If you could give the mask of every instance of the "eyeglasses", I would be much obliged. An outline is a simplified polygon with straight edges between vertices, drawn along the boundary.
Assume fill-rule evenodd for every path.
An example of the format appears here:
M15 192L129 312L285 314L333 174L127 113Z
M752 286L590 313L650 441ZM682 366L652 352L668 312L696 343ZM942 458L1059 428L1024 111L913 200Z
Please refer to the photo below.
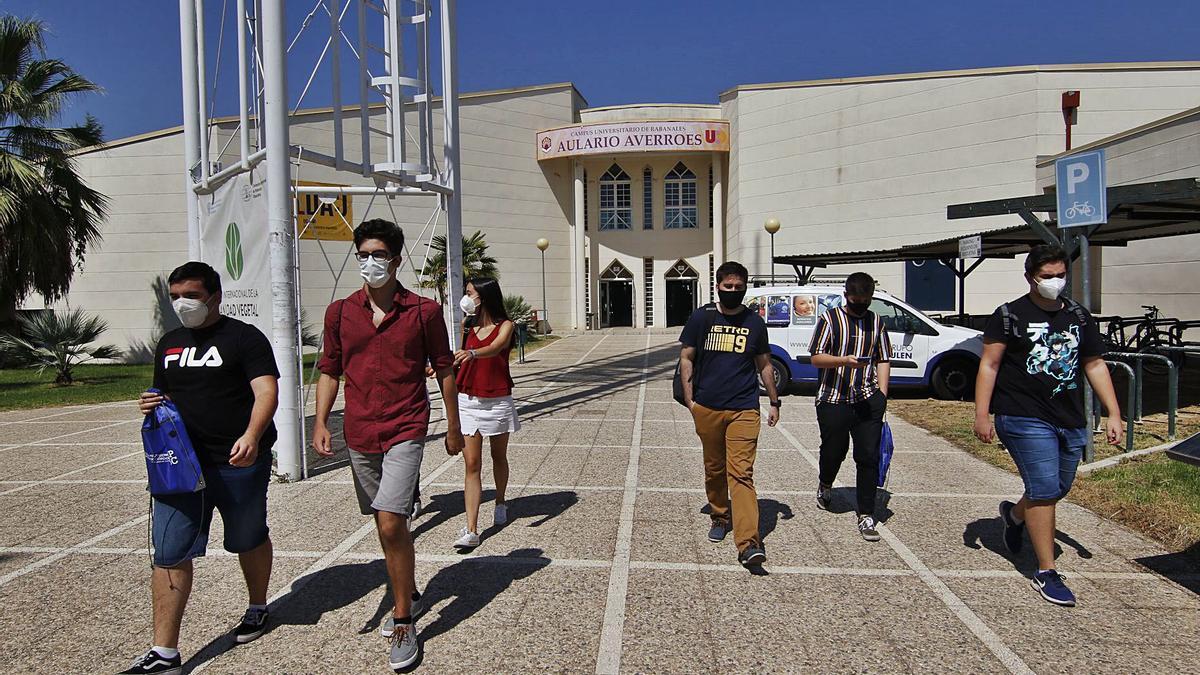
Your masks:
M374 251L372 252L357 252L353 255L358 261L363 262L369 259L381 262L386 262L391 260L395 257L386 251Z

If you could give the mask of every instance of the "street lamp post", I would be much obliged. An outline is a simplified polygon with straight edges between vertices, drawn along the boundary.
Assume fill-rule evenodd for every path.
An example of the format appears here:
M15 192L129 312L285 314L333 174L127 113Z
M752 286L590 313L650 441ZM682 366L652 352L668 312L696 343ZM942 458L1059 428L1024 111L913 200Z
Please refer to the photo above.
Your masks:
M541 251L542 290L543 292L543 309L542 313L544 322L546 321L548 327L548 309L546 289L545 264L545 253L551 243L545 238L539 238L536 243L536 247Z
M781 227L780 221L774 217L769 217L764 224L764 228L770 235L771 240L770 261L770 273L771 283L773 286L775 282L774 275L774 260L775 256L774 237Z

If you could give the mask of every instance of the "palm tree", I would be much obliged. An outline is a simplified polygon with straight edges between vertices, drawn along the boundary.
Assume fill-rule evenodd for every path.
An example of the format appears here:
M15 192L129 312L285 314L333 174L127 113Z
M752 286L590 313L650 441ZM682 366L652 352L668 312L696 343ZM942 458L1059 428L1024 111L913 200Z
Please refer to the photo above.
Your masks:
M476 231L472 236L463 238L462 249L464 282L471 277L482 277L499 278L498 261L487 254L488 246L482 231ZM440 303L445 304L446 280L446 258L447 238L444 234L432 237L431 249L434 253L427 261L421 273L422 277L421 288L437 288Z
M25 365L37 368L39 373L52 368L56 374L55 384L68 385L74 382L73 372L75 367L85 362L98 359L115 359L121 356L120 350L111 345L93 347L89 345L97 340L108 328L107 323L97 317L89 316L77 309L64 313L48 311L35 313L31 317L19 319L20 335L0 335L0 348Z
M98 91L99 87L76 73L63 61L46 57L43 22L8 16L0 17L0 325L13 321L17 305L34 292L53 302L67 294L75 269L82 263L86 250L100 239L99 226L106 213L107 198L86 185L76 168L73 152L102 142L102 128L90 115L81 125L53 127L72 96Z

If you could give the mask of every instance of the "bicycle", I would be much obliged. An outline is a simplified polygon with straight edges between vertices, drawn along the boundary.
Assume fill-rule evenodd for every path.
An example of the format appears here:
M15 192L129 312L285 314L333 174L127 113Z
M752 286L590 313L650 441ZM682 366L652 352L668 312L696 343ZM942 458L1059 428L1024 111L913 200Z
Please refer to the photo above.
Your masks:
M1094 207L1091 206L1089 202L1074 202L1072 206L1067 209L1065 213L1065 218L1070 219L1078 216L1091 217L1094 213Z
M1161 317L1159 308L1152 305L1143 305L1144 317L1135 324L1136 329L1128 346L1137 353L1165 355L1178 368L1182 365L1179 352L1162 352L1157 348L1166 346L1175 347L1182 346L1175 329L1179 322L1177 319ZM1161 375L1167 373L1167 367L1160 362L1146 361L1144 367L1147 372Z

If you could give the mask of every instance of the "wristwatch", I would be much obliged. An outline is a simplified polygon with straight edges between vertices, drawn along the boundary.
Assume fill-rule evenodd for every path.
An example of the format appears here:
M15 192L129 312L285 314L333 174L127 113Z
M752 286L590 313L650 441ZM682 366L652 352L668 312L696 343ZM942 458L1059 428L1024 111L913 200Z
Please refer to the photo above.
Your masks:
M782 400L776 399L778 400L770 401L769 405L776 408L781 408L782 404Z

